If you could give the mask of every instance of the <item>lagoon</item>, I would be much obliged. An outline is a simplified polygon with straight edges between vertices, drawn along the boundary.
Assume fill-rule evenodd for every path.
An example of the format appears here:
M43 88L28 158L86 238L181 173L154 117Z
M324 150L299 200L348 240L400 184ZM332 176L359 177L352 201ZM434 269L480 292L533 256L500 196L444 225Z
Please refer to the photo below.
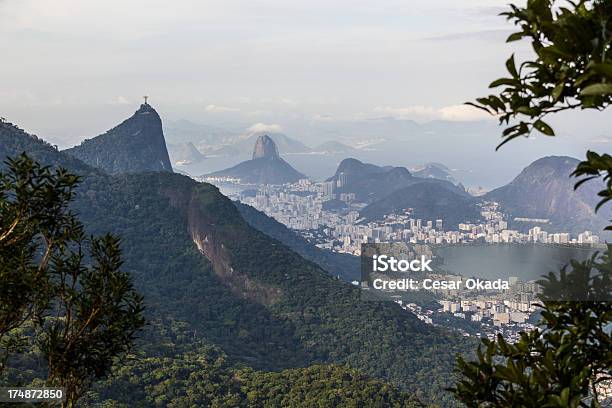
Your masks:
M572 259L584 260L590 257L596 250L589 247L549 245L533 243L534 244L500 244L478 245L459 245L439 247L434 249L435 254L442 257L444 261L443 268L450 272L459 274L466 277L475 277L487 279L508 279L511 275L526 281L539 279L550 271L558 271Z

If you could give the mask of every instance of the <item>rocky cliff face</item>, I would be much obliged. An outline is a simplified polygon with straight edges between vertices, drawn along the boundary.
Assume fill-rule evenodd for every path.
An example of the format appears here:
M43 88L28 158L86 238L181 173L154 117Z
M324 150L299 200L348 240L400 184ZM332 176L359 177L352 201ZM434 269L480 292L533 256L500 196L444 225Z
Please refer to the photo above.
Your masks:
M161 119L153 107L148 104L143 104L131 117L107 132L92 139L86 140L79 145L66 150L67 153L90 165L101 169L110 174L123 173L132 173L150 171L162 171L173 172L163 132Z
M233 292L243 298L265 305L271 305L277 301L281 293L279 289L257 283L248 276L234 268L231 253L223 242L227 238L225 228L228 225L246 226L243 220L239 217L235 209L226 197L222 196L217 188L208 184L177 183L170 185L163 183L160 187L160 194L169 199L169 204L185 216L189 235L200 253L210 261L217 276L231 288ZM225 222L219 223L220 213ZM211 204L216 212L211 213ZM231 213L232 217L223 217Z
M216 196L219 206L231 205L226 198L222 196L216 188L210 185L199 185L188 190L183 187L174 186L169 188L162 188L161 193L169 199L171 204L186 215L189 235L201 254L205 256L211 263L216 274L232 291L235 295L253 302L267 306L273 305L281 298L282 292L278 287L258 282L247 275L235 269L232 260L229 250L223 242L226 237L219 230L219 226L216 217L209 213L208 208L210 196ZM228 210L233 214L232 221L240 224L243 223L233 207ZM216 210L223 210L221 207Z
M257 138L253 152L252 159L259 159L263 158L270 159L278 159L280 158L278 150L276 145L272 139L267 135L262 135Z

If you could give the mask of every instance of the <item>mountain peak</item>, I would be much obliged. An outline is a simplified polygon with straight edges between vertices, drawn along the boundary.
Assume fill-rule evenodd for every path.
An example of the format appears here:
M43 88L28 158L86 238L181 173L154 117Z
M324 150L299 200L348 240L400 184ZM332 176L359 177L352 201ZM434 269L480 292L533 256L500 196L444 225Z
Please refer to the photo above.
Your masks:
M209 177L230 177L237 178L246 183L267 184L282 184L295 182L307 177L296 170L279 156L278 149L273 139L268 135L260 135L256 141L253 153L252 160L242 162L231 168L208 174Z
M579 160L575 158L568 156L546 156L536 160L529 165L526 169L531 168L537 167L546 166L552 167L558 169L564 169L568 168L573 170L579 162Z
M252 158L255 159L267 158L265 159L278 159L280 158L277 146L271 137L267 135L262 135L257 138L254 149Z
M359 178L368 175L380 173L384 173L390 170L390 167L381 167L373 164L365 163L357 159L353 158L346 158L341 161L336 171L335 175L331 178L329 180L336 178L342 173L348 176Z
M151 105L143 103L133 115L112 129L101 135L84 141L79 145L66 150L67 153L94 167L98 167L111 174L130 172L159 171L165 171L172 172L172 169L163 132L161 118Z
M145 103L141 104L139 109L134 113L136 114L140 114L153 113L157 114L157 113L153 107L149 104L148 103Z
M578 189L573 188L576 181L571 175L580 160L567 156L547 156L534 161L526 167L508 184L488 192L484 197L488 200L498 202L511 218L525 218L548 219L546 230L550 232L568 231L575 234L587 230L601 232L612 215L612 211L602 208L599 212L595 212L598 191L603 187L603 183L594 181L584 184ZM515 228L520 228L523 224L517 223Z

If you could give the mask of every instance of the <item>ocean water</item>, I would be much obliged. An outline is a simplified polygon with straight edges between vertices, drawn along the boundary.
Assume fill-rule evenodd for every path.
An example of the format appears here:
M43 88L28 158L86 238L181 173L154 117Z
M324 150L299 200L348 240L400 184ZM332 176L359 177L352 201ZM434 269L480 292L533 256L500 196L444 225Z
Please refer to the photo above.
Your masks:
M558 246L538 244L501 244L497 245L472 245L437 247L435 253L443 257L445 270L463 275L489 279L508 279L511 275L524 280L536 280L552 271L558 272L563 266L568 264L571 259L584 260L590 257L596 250L589 248L573 246Z

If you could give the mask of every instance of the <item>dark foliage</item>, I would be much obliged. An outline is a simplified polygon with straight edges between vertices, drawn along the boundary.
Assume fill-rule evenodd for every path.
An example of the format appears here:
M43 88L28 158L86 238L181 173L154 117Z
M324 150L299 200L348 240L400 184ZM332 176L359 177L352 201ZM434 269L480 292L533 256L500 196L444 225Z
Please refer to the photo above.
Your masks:
M0 275L0 336L5 350L2 368L13 360L21 361L18 352L27 351L45 361L46 367L36 372L50 386L65 387L63 406L73 406L94 380L105 376L121 356L128 352L133 342L135 332L143 326L142 299L133 289L131 276L120 269L122 262L117 238L109 235L87 239L79 220L69 208L79 179L62 168L54 171L35 162L23 153L19 158L7 160L7 172L0 172Z
M348 254L343 254L327 250L321 249L310 243L304 238L277 221L252 207L238 202L234 202L241 215L250 226L262 232L272 238L281 242L292 250L308 260L315 263L324 270L328 272L333 276L338 276L346 281L359 280L361 272L360 261L358 257Z
M552 273L540 283L544 289L540 327L530 333L523 333L518 344L507 344L501 336L494 342L485 340L478 352L478 360L470 362L458 358L458 370L462 377L453 390L456 396L468 406L515 407L598 407L610 404L609 390L611 382L612 353L611 324L612 265L609 246L606 252L583 262L571 261L571 268L562 268L559 279ZM517 69L513 56L505 63L512 78L502 78L492 82L491 87L505 86L501 94L478 99L475 106L500 115L500 123L509 125L503 134L505 139L500 145L536 129L547 136L554 136L554 130L542 120L548 114L574 108L603 110L609 106L612 96L612 61L609 54L612 37L612 2L596 0L567 1L564 7L557 7L553 0L528 0L526 7L511 6L511 11L503 13L521 27L521 31L509 36L508 41L519 40L526 37L530 39L537 58L533 61L526 61ZM586 160L578 165L572 175L585 178L576 183L575 188L592 179L603 177L607 186L597 195L601 198L598 209L611 198L612 156L588 152ZM510 126L509 122L518 117L528 118Z
M609 327L612 322L612 312L610 305L612 298L612 261L607 254L582 262L573 261L570 270L564 270L558 280L553 274L546 280L540 282L544 288L544 300L539 327L530 333L523 333L519 342L515 344L508 344L500 335L496 341L483 340L483 346L478 348L478 361L467 362L460 357L458 367L463 376L454 389L455 395L469 407L489 406L500 407L599 407L603 401L611 402L601 393L612 384L612 340ZM558 301L565 298L571 301Z

